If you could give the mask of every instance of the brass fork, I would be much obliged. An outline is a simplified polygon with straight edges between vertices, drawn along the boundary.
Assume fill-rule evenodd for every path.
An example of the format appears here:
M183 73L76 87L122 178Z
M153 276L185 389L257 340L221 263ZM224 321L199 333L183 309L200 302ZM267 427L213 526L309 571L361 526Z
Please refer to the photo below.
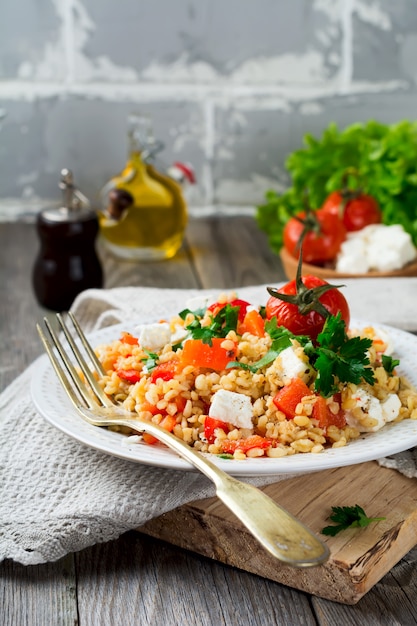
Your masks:
M206 457L166 430L156 424L140 419L138 415L128 412L106 395L97 382L94 371L100 376L106 373L74 316L68 313L74 328L77 341L73 337L62 316L58 313L57 318L75 358L76 363L88 382L88 387L79 375L77 370L47 318L43 318L49 338L38 324L37 329L53 367L66 392L77 412L86 422L99 427L123 426L140 433L147 432L157 438L213 481L218 498L230 509L266 550L279 560L291 565L301 567L315 566L324 563L329 555L328 547L309 529L297 519L260 490L227 474Z

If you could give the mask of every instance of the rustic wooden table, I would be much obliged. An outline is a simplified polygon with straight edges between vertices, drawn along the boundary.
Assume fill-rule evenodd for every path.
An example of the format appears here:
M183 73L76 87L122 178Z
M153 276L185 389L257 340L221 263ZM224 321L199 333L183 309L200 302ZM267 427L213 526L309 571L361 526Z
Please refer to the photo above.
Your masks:
M0 564L0 604L3 608L0 623L9 626L100 626L117 624L130 625L208 626L233 625L356 625L417 625L416 593L417 589L416 561L417 549L413 550L353 607L324 600L218 563L135 532L129 532L116 541L92 547L45 565L24 567L8 560ZM265 239L251 217L209 217L191 220L183 248L174 260L159 263L137 264L104 259L106 286L134 285L185 288L214 288L227 289L240 286L278 282L285 279L279 259L270 252ZM31 269L38 245L33 223L1 223L0 228L0 307L0 339L1 345L0 390L12 381L41 351L34 324L44 312L36 303L31 286Z

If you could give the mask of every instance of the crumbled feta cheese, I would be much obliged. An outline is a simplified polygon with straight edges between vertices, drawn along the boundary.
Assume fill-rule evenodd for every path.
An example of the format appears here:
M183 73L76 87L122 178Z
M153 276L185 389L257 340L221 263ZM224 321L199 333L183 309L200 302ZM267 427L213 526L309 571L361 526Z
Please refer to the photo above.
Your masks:
M369 263L367 258L365 241L361 238L357 237L348 237L341 245L341 249L336 262L336 270L345 273L355 273L360 274L369 272Z
M374 227L370 234L367 253L370 267L383 271L391 271L401 268L416 257L416 252L409 233L405 232L401 225L393 225L389 226L379 225Z
M357 401L357 407L362 409L364 415L360 416L350 411L346 411L346 420L349 425L356 428L360 432L374 432L382 428L388 422L392 421L397 418L401 407L401 402L397 394L389 394L386 399L382 402L377 398L373 396L363 389L358 389L355 393L355 398ZM369 423L369 417L372 421L372 424Z
M185 339L189 333L187 329L180 325L176 325L173 330L171 334L171 338L170 340L172 344L176 344L179 343Z
M384 348L383 352L385 355L392 355L394 351L394 342L390 334L386 331L380 328L377 328L376 330L375 328L376 338L380 338L385 345L385 350Z
M203 296L198 296L188 299L185 304L185 308L191 311L195 311L201 309L206 309L211 303L215 302L214 296L210 295L201 295Z
M388 396L381 404L383 415L386 422L390 422L394 420L398 417L400 411L401 405L401 401L397 394L389 394Z
M144 325L137 328L139 344L143 348L150 351L160 351L171 339L171 331L168 323L163 322L146 325Z
M239 428L252 429L253 425L252 421L253 413L251 398L243 394L220 389L213 395L209 411L209 416L230 423Z
M122 446L127 447L128 447L133 444L134 445L142 442L143 440L142 436L138 435L130 435L132 436L123 437L122 441L121 442Z
M349 234L347 240L342 244L340 252L336 261L336 271L351 273L365 273L372 270L381 271L391 271L400 269L416 258L417 252L409 235L400 224L391 225L375 224Z
M302 348L300 347L289 346L280 353L273 363L268 369L266 373L267 376L275 376L286 385L293 379L298 377L307 382L311 375L311 369L309 361Z

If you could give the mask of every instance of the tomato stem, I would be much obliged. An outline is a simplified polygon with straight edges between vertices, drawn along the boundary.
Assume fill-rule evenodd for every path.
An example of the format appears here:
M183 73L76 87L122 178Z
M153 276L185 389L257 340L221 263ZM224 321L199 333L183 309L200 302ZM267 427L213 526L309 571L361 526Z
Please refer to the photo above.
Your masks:
M327 283L310 289L306 287L302 279L302 235L300 239L301 243L300 250L295 281L296 291L294 295L280 293L277 289L268 287L267 290L269 294L283 301L296 305L299 311L302 315L306 315L312 311L316 311L326 319L331 315L327 308L321 303L320 298L323 294L332 289L337 289L344 285L334 285Z
M322 233L321 225L305 196L304 197L304 201L305 213L304 217L294 216L297 221L303 225L303 229L300 236L295 249L300 249L300 257L303 242L306 236L309 232L314 233L318 236Z

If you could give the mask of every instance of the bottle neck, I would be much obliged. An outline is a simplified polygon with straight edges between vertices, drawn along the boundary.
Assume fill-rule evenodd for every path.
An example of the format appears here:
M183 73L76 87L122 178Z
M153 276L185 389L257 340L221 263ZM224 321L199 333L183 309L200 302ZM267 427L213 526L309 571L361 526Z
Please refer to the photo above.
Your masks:
M146 165L142 158L142 152L136 148L130 150L129 153L127 162L126 167L122 175L125 176L131 173L136 178L142 180L146 180L148 176L146 169Z

